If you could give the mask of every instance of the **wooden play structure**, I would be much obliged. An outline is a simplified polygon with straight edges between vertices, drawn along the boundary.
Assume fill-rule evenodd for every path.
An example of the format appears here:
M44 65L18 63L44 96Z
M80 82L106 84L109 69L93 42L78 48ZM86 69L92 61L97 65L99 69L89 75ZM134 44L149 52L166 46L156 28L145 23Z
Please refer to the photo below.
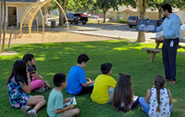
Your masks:
M45 25L43 15L41 8L50 3L52 0L38 0L36 3L34 3L28 7L29 8L25 11L20 24L20 37L22 37L22 33L23 27L28 27L28 31L30 35L31 34L32 28L32 24L35 17L36 17L37 21L37 26L38 24L38 18L37 13L40 12L40 14L42 22L42 36L43 34L42 38L44 39ZM58 5L60 9L63 13L64 14L67 25L67 32L69 32L69 25L67 17L62 7L57 1L58 0L53 0L56 4Z

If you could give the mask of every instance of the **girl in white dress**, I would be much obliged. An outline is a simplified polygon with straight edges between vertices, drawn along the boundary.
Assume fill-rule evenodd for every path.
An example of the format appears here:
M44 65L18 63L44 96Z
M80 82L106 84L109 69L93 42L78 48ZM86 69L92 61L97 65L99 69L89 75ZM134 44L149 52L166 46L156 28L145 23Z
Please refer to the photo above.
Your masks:
M146 96L145 98L143 97L140 98L139 101L142 108L149 117L170 117L170 114L172 110L172 106L173 107L171 94L169 90L169 89L164 88L165 84L165 79L161 76L159 75L155 77L154 83L154 87L150 89L149 88L146 94Z

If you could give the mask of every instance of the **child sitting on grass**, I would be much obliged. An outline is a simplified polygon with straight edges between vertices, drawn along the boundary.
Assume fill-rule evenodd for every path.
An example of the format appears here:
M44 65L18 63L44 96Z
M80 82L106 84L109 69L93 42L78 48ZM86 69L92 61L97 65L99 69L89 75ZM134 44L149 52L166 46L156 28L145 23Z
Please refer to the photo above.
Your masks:
M141 97L139 100L141 106L145 113L150 117L170 117L170 113L172 110L173 105L172 100L171 94L169 89L164 88L165 84L165 80L161 75L157 75L159 76L156 76L154 81L153 84L154 82L154 87L150 89L149 88L147 92L146 93L146 97Z
M90 78L86 78L85 71L82 69L85 68L89 59L89 57L85 54L81 54L78 58L77 60L78 64L72 67L69 72L67 80L67 85L66 90L69 94L76 95L81 95L89 93L92 93L93 87L93 85L94 81L90 81L92 80Z
M139 103L139 99L136 95L135 97L132 89L131 76L126 74L120 74L120 76L117 83L116 87L114 91L113 102L113 107L117 110L115 111L122 112L127 112L132 109L136 107Z
M38 74L37 70L36 69L36 65L35 67L36 62L33 54L25 54L23 58L23 59L27 64L28 68L28 72L30 72L31 82L31 91L35 91L39 93L41 93L45 91L46 89L50 88L50 86L48 82L44 80L42 76Z
M23 61L16 61L14 64L12 72L8 80L8 91L10 103L13 108L21 108L21 109L25 114L27 111L27 115L31 117L37 117L37 116L36 112L43 107L46 103L46 102L43 96L32 96L28 94L31 93L31 81L29 72L27 70L27 66L25 62ZM34 107L32 110L28 111L31 107L31 106L35 106Z
M91 98L93 102L100 104L104 104L112 102L113 95L114 89L112 88L115 88L116 84L116 82L114 78L110 76L112 73L112 64L110 63L106 63L101 65L101 70L102 74L98 76L95 80L93 91L92 95L91 93Z
M71 100L69 99L71 98L68 98L64 100L63 99L63 94L61 92L66 86L67 84L66 79L66 75L61 73L58 74L56 74L53 79L53 84L54 82L55 87L51 92L49 96L47 108L47 112L49 116L50 117L71 117L80 113L80 110L78 108L74 109L73 110L74 106L73 104L69 106L65 107L63 105Z

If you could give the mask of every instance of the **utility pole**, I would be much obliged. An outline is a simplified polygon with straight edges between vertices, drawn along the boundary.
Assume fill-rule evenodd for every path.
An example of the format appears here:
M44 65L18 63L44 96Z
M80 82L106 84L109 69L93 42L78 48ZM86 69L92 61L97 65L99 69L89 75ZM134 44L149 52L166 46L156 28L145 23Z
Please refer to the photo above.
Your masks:
M5 50L5 45L6 31L6 0L4 0L4 28L3 39L2 50L2 54Z

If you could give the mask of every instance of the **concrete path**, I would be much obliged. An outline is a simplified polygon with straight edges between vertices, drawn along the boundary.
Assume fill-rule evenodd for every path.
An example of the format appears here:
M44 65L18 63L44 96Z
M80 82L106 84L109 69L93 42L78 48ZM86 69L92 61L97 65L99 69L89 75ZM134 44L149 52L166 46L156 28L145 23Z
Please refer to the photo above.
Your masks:
M79 29L73 30L71 32L83 34L87 34L101 36L116 38L129 39L137 39L138 33L138 31L137 33L135 26L134 28L130 28L125 24L88 24L84 26L80 24L77 26L75 27L79 27L77 28ZM155 33L146 33L145 37L146 37L147 41L148 40L153 37L155 37Z

